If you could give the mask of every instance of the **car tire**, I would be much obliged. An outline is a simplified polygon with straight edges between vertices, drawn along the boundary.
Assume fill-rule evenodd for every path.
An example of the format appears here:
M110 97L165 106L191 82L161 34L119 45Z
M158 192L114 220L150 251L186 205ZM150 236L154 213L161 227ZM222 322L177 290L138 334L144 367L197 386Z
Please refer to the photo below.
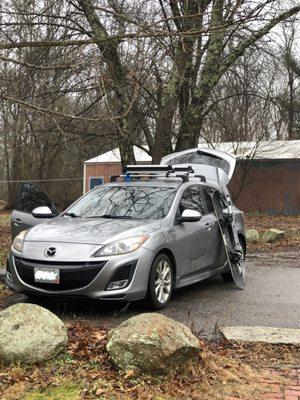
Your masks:
M172 264L169 257L165 254L161 252L154 260L151 267L149 277L148 284L148 288L146 300L148 305L157 310L163 309L167 305L171 298L174 285L174 275L173 271Z
M230 269L228 266L228 268L225 272L221 273L221 276L223 280L229 282L233 282L234 280L232 276L232 274ZM241 246L243 252L243 256L242 256L244 260L246 255L245 246L241 239L239 239L239 242Z

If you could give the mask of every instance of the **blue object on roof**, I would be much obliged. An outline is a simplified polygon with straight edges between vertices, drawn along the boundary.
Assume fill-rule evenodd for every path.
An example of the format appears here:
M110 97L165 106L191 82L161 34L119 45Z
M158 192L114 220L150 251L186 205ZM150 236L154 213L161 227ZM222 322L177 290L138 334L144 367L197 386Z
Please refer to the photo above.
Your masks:
M90 190L98 186L101 186L103 183L103 177L90 177L89 184L89 190Z

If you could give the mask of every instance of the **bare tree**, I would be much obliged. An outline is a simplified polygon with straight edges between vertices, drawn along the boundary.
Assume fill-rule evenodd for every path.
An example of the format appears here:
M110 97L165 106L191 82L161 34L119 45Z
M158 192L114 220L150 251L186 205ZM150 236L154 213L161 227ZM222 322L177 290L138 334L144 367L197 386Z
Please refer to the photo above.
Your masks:
M283 24L282 29L282 41L279 46L280 50L280 58L281 64L287 83L285 87L281 89L277 100L280 105L283 118L286 122L287 126L287 135L288 139L300 139L300 94L299 90L300 86L300 62L295 55L297 24L295 20L288 23Z
M299 138L299 120L298 61L293 51L296 19L300 6L277 0L266 0L259 2L232 0L184 0L152 1L88 0L40 1L6 0L1 3L0 34L0 159L6 181L28 178L46 180L54 177L81 175L81 160L118 146L121 151L122 163L134 163L133 144L148 151L156 164L167 153L196 146L200 137L210 143L225 141L236 142L236 151L243 141L259 143L265 139L286 137L285 128L289 131L288 138ZM282 62L276 60L277 46L266 41L272 29L284 21L287 27L284 47L281 43ZM10 185L10 200L14 197L15 185Z

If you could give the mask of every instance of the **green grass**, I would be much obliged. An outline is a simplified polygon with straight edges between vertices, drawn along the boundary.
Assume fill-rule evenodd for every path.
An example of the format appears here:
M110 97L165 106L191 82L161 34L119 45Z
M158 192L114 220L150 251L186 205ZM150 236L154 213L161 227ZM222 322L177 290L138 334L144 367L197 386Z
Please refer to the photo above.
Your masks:
M0 268L5 268L6 266L7 250L8 249L4 249L0 248Z
M0 226L9 226L10 222L10 214L0 214Z
M37 389L29 391L22 400L80 400L81 398L80 393L81 395L81 390L80 386L72 383L67 383L64 385L56 387L54 386L50 386L44 389Z

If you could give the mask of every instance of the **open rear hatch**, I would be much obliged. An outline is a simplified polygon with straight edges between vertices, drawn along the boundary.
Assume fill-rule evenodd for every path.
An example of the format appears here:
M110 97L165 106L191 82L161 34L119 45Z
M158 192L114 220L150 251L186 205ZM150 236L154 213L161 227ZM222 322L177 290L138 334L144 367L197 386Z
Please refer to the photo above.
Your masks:
M230 182L235 168L236 160L235 156L229 154L215 149L201 148L194 148L196 149L191 149L180 152L173 153L162 158L161 165L167 165L178 166L183 164L192 166L194 170L195 174L203 175L206 177L207 181L221 186L225 186Z

